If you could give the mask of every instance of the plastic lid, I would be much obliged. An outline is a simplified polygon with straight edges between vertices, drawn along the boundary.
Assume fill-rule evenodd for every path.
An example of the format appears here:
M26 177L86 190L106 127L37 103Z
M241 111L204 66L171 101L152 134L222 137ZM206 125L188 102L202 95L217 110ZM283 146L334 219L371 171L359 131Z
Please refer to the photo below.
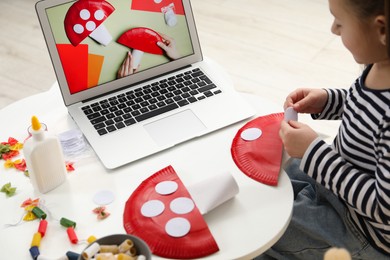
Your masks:
M41 129L41 124L36 116L32 116L31 122L32 124L32 129L35 131L37 131Z

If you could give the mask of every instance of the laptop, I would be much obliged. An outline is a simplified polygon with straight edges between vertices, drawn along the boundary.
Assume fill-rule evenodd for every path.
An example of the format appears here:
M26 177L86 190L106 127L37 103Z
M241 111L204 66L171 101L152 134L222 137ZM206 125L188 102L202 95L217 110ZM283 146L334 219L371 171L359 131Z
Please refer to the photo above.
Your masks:
M36 3L36 10L56 75L64 103L70 115L84 135L106 169L113 169L146 157L181 143L217 130L255 115L254 111L241 96L234 90L231 82L213 62L203 58L191 6L189 0L46 0Z

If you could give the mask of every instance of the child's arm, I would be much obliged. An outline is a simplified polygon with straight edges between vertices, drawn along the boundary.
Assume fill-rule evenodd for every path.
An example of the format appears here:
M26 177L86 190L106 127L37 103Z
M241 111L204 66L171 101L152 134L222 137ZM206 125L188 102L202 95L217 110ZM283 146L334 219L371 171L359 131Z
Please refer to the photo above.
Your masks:
M315 119L338 120L341 119L344 111L344 104L345 98L349 90L345 89L326 89L327 95L327 102L324 106L323 110L320 112L316 113L312 113L312 118Z
M390 220L390 205L388 202L390 199L390 173L389 169L390 161L390 150L386 148L390 146L390 131L386 130L385 137L380 140L378 147L381 151L377 155L377 164L374 172L368 172L344 159L339 152L324 141L319 138L312 142L303 157L300 166L301 170L310 176L342 199L360 215L364 215L366 219L376 223L388 223ZM390 130L390 122L385 128Z

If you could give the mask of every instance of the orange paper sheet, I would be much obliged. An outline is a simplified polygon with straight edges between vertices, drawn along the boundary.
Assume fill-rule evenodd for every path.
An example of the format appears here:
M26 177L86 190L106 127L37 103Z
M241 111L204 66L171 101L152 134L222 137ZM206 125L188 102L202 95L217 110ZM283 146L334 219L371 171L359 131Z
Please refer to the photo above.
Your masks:
M88 57L88 88L97 86L98 85L101 72L104 60L104 56L92 54L89 54Z

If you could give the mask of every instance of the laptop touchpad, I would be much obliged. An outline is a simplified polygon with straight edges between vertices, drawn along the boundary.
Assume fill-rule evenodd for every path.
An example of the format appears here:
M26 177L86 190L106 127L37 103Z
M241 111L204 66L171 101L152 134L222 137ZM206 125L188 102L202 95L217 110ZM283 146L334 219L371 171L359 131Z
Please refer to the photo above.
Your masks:
M161 146L170 145L174 145L180 142L190 139L199 135L206 129L205 125L201 122L199 118L190 110L186 110L153 122L147 124L143 126L149 134L157 144Z

